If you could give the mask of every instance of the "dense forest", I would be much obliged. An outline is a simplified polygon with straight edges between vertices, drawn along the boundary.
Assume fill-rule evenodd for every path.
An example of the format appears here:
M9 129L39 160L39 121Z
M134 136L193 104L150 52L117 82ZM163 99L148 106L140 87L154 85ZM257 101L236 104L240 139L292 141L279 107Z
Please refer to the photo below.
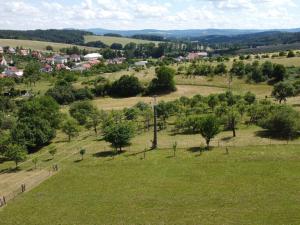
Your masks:
M30 30L26 31L4 30L0 30L0 38L7 39L20 39L31 40L42 41L57 42L61 43L74 44L83 45L84 43L84 35L89 35L93 33L77 30L61 30L51 29L49 30Z
M300 32L294 33L283 32L275 31L268 32L264 32L252 34L247 34L232 36L214 35L195 38L188 39L191 41L197 41L201 43L221 48L227 47L244 48L253 48L261 46L275 45L282 44L290 44L300 42Z

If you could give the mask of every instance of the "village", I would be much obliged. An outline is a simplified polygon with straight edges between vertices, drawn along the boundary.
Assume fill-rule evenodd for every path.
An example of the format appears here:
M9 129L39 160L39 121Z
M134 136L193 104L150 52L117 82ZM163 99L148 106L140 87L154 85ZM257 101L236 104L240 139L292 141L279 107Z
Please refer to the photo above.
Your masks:
M90 70L94 66L101 63L107 64L122 64L126 62L127 58L123 56L110 59L104 59L103 55L97 52L91 52L85 55L73 54L69 55L50 51L42 51L27 49L20 47L15 48L7 46L2 48L0 45L0 78L8 77L17 78L22 78L24 73L22 68L18 68L15 64L13 57L14 56L30 58L33 60L37 60L41 65L41 72L46 73L50 73L56 71L64 70L82 72ZM173 59L174 61L178 63L186 61L192 61L196 60L200 58L208 58L208 52L191 52L184 56L179 56ZM136 60L132 65L134 67L147 67L148 61L144 59L140 60ZM164 56L160 57L161 60L165 58Z

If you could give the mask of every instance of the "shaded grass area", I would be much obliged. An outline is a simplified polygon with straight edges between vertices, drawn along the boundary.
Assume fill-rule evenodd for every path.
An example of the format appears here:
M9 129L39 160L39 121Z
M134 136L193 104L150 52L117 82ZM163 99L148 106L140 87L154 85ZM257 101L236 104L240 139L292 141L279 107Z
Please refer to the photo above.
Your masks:
M298 224L300 220L300 180L298 179L300 170L300 151L298 146L291 146L250 147L230 148L229 154L225 154L223 148L217 148L212 151L200 153L184 149L178 150L175 159L171 149L147 152L145 160L141 160L139 155L134 155L129 152L120 155L111 160L100 157L95 157L90 152L85 159L79 163L74 163L73 159L67 160L65 169L32 191L16 199L0 212L1 224L137 224Z

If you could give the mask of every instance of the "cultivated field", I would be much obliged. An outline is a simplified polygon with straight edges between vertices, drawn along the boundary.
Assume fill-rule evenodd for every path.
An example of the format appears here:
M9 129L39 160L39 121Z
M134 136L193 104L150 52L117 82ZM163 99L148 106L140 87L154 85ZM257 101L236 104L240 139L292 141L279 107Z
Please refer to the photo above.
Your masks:
M119 43L123 45L123 46L131 42L138 44L151 43L159 44L158 43L160 42L154 41L143 40L130 38L122 37L114 37L104 36L90 35L86 35L85 38L85 42L101 41L105 44L110 46L111 44L115 43Z
M0 39L0 46L8 46L13 47L22 46L22 47L31 49L45 51L47 46L49 45L53 47L54 51L58 51L62 48L66 48L74 46L74 45L67 44L61 43L47 42L41 41L25 40L7 39ZM81 49L94 50L99 50L96 48L94 48L82 46L76 46Z

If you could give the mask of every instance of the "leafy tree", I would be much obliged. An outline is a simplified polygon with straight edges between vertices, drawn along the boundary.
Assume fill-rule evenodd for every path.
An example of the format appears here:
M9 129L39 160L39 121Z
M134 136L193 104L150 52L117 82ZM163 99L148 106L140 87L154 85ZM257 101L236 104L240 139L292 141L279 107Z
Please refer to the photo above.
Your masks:
M218 63L214 69L214 73L220 75L221 74L225 74L229 71L227 71L227 67L224 63L220 63L219 65Z
M65 81L60 81L56 83L55 86L47 91L46 95L53 97L60 105L67 104L74 102L76 98L75 97L75 90L71 84Z
M137 95L143 92L143 87L137 77L126 75L124 75L118 80L112 83L109 93L109 94L113 96L124 97L132 97Z
M271 78L274 71L274 68L272 62L268 61L264 62L261 66L261 67L263 75L264 76L270 78Z
M295 51L290 50L288 53L287 58L291 58L296 56L294 52Z
M287 72L285 66L280 64L275 64L274 67L272 77L277 81L283 81L286 76L287 76Z
M249 105L254 103L256 101L256 97L255 94L252 93L248 91L244 96L244 100L248 103L246 104L250 104Z
M36 62L32 61L33 62L28 63L25 68L24 71L24 76L29 82L31 86L32 82L34 85L39 78L40 76L40 64Z
M105 113L101 112L100 112L96 109L95 109L89 114L86 124L86 128L91 129L89 128L93 128L93 129L96 135L98 132L98 127L102 122L103 116L104 116L103 114Z
M49 51L53 51L54 50L52 46L48 45L47 47L46 45L46 50Z
M166 66L163 66L156 69L156 78L153 79L149 85L148 90L148 94L164 93L172 92L176 90L174 78L175 74L175 70L171 68Z
M16 169L18 167L18 163L25 161L27 156L27 152L24 147L21 146L16 144L9 144L6 151L5 156L10 160L14 161L16 165Z
M208 98L208 104L211 109L214 110L217 105L218 105L219 101L218 96L216 95L209 95Z
M71 138L73 138L77 136L78 136L79 132L79 128L77 123L76 120L75 120L71 118L67 118L63 123L61 129L62 127L62 131L68 136L69 143L71 140Z
M13 142L30 148L34 148L42 146L50 142L51 139L55 137L56 133L56 129L58 128L60 121L60 116L59 107L55 100L47 96L42 97L34 98L30 100L23 103L20 107L18 114L18 119L15 126L11 129L11 135Z
M122 148L126 146L130 145L130 141L134 136L134 127L132 123L130 122L123 121L120 123L111 122L108 126L104 127L104 140L111 143L112 147L113 147L117 150L122 151Z
M281 103L283 101L287 102L286 101L288 97L294 96L295 92L295 89L293 85L289 82L280 82L276 84L275 84L272 92L272 96Z
M76 102L72 104L69 111L71 116L75 119L77 120L80 125L85 125L87 122L88 118L96 109L92 104L90 101L79 101L81 102Z
M237 76L241 77L245 75L245 65L243 61L237 61L239 62L234 62L230 71L232 74Z
M118 50L122 50L123 49L123 45L119 43L113 43L110 47L112 48L110 49Z
M200 133L202 136L206 141L207 149L209 149L209 145L212 138L214 138L219 132L220 134L220 125L218 120L216 116L212 115L207 115L202 118L200 128Z
M236 129L239 122L240 116L237 110L233 109L229 110L228 109L227 118L227 124L226 124L228 129L230 129L233 133L233 137L236 137Z

